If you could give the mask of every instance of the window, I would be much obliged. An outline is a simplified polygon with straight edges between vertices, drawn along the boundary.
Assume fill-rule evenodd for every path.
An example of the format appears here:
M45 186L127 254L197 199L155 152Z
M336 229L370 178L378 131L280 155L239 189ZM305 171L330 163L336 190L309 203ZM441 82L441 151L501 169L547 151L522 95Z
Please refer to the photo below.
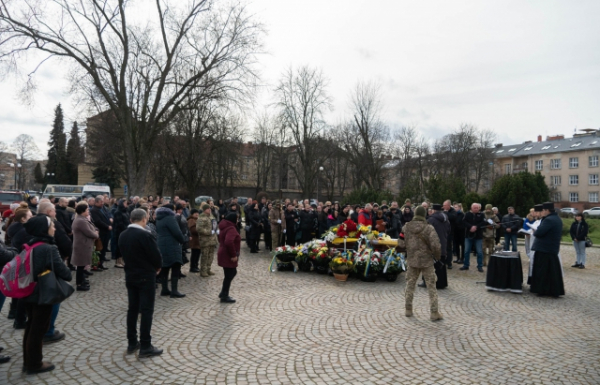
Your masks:
M534 146L529 146L525 148L524 151L528 151L534 148L532 147Z
M588 201L590 202L597 203L598 201L598 192L590 192L588 197Z
M569 201L572 202L577 202L579 201L578 197L578 193L576 192L570 192L569 195Z
M553 195L553 201L556 202L560 202L561 200L561 193L559 192L555 192Z
M535 170L538 171L542 171L543 169L543 160L536 160L535 163Z
M598 185L598 174L589 174L589 185Z
M578 185L578 175L570 175L569 178L569 185Z
M598 167L598 157L597 155L595 156L589 156L589 167Z
M510 164L505 164L505 174L509 174L511 173L512 165Z
M553 169L561 169L561 159L552 159L550 164L550 168Z
M553 185L556 186L561 185L561 176L552 176L551 179Z
M498 154L504 152L504 150L498 150L496 153Z
M571 157L573 158L569 158L569 168L578 168L578 157Z
M551 148L551 146L549 145L542 147L542 150L545 150Z
M570 146L571 147L578 147L583 143L579 142L577 143Z
M516 151L516 148L511 148L513 149L508 150L508 152L512 152Z

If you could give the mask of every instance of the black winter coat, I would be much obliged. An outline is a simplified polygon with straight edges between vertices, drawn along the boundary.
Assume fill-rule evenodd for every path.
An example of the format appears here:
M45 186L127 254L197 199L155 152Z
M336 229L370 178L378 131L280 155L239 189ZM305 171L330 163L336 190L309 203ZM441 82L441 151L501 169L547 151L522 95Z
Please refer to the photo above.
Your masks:
M162 266L162 258L157 245L156 239L151 232L133 226L123 231L119 240L119 245L125 264L125 279L129 282L144 280L154 280L158 271Z
M54 220L55 228L55 234L54 236L56 245L62 258L66 258L72 255L73 242L71 238L67 234L65 229L61 222Z
M64 229L67 234L71 234L72 233L71 224L72 224L71 217L70 213L66 210L66 207L62 207L58 205L56 207L56 219L60 222Z
M23 249L23 245L31 240L32 236L27 233L22 223L18 222L14 222L8 227L7 233L11 240L11 246L15 248L20 253Z
M246 238L254 240L259 239L262 229L262 216L258 210L251 209L246 212L246 224L250 226L250 231L246 234Z
M19 253L16 248L11 247L7 247L4 243L0 241L0 269L2 269L6 263L10 262L15 256L19 254Z
M447 249L445 246L447 243L448 236L450 235L451 226L446 214L436 211L427 219L427 222L433 226L438 236L440 241L441 246L441 256L445 258Z
M570 229L570 235L573 241L574 240L580 241L584 241L588 234L589 228L589 227L587 223L583 218L581 222L576 222L578 221L573 222Z
M129 217L129 212L122 202L118 207L114 214L114 218L113 222L114 226L113 229L115 238L117 242L117 247L120 234L129 226L130 222ZM116 248L115 257L120 258L122 257L119 246Z
M286 209L285 211L286 229L287 232L295 232L296 221L295 221L298 217L298 213L294 210L291 211L291 212Z
M32 266L34 279L37 281L37 276L44 271L53 269L56 276L61 278L66 281L72 281L72 274L61 258L58 249L54 243L54 238L50 237L40 238L35 237L28 242L29 245L39 242L44 242L44 244L36 247L33 251ZM39 285L37 285L31 295L22 299L26 302L31 303L37 303L39 299Z
M447 217L451 227L450 230L450 235L454 235L452 234L456 231L457 225L457 211L452 207L449 208L451 209L446 212L443 213L445 213Z
M543 218L538 228L534 233L535 239L532 246L532 250L551 254L558 255L560 248L560 244L562 236L562 221L556 212L554 212Z
M109 219L105 213L102 207L101 208L94 206L90 208L90 213L92 221L98 229L101 236L109 233L109 228L111 224Z
M397 239L401 230L403 225L402 221L402 217L399 209L395 209L395 213L392 209L385 213L388 219L387 221L388 225L388 230L385 232L393 238Z

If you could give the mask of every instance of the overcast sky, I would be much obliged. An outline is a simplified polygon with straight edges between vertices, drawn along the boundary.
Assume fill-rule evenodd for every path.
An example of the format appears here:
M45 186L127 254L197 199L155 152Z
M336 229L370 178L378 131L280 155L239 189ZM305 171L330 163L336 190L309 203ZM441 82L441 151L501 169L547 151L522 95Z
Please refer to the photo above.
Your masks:
M329 81L328 91L334 102L334 110L326 117L333 124L348 115L347 105L350 91L358 80L373 80L382 84L383 118L390 126L413 125L433 139L452 131L464 122L497 132L497 142L508 144L537 139L537 135L572 134L575 128L600 128L600 1L506 1L421 1L253 0L249 7L269 30L265 40L266 54L259 56L265 87L258 98L261 104L269 103L273 86L286 68L306 65L321 68ZM32 109L24 108L16 98L18 87L9 79L1 82L0 105L0 140L10 142L22 132L32 135L45 156L54 107L61 102L65 111L67 129L73 119L84 120L75 111L72 100L66 93L68 85L64 80L63 66L50 62L40 73L35 105Z

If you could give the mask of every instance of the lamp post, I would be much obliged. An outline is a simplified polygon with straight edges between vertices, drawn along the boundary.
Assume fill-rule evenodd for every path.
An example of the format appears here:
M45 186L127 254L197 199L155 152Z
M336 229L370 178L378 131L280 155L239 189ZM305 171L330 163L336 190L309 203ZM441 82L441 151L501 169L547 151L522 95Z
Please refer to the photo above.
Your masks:
M8 163L9 166L14 168L14 186L13 186L15 190L18 190L17 183L17 169L22 167L23 166L19 163L13 163L12 162Z
M320 174L324 169L321 165L319 168L319 172L317 176L317 205L318 207L319 199L319 182Z
M50 182L50 178L51 176L53 180L54 179L55 173L46 173L47 180Z

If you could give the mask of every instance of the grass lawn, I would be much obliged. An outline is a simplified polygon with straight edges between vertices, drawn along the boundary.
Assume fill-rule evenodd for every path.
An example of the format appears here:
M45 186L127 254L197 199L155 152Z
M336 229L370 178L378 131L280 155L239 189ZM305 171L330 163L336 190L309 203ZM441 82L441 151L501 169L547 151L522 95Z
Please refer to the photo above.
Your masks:
M586 219L587 224L588 222L589 230L588 237L591 239L594 245L600 245L600 219ZM562 235L563 233L562 240L564 242L573 242L569 234L570 228L575 219L571 218L561 218L563 222L563 230Z

